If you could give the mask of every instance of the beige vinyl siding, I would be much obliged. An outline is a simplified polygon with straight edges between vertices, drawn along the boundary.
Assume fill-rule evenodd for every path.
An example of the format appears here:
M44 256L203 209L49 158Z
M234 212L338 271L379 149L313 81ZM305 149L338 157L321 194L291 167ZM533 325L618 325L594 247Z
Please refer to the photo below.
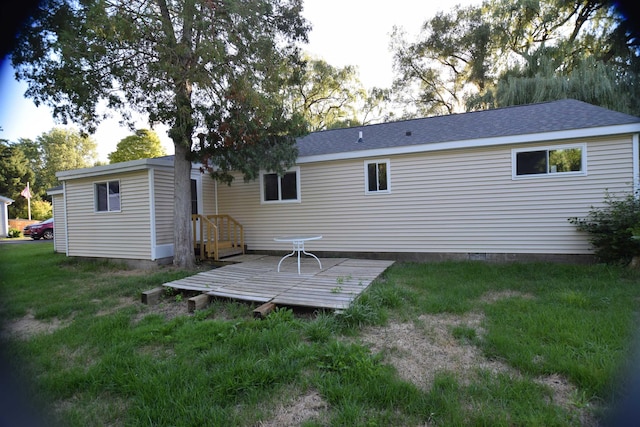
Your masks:
M54 252L61 253L66 253L67 247L65 223L65 212L64 195L62 194L56 194L52 196L52 204L54 215Z
M211 215L216 214L215 197L215 193L216 183L211 178L209 174L205 173L202 177L202 193L203 215ZM226 186L226 184L217 184L219 186Z
M174 194L173 169L153 169L154 183L155 220L156 234L156 245L173 244L174 240L173 237L174 233L173 224Z
M246 184L238 176L231 187L220 185L218 203L220 212L231 214L245 226L245 240L250 250L288 249L286 245L273 242L273 237L285 234L322 234L324 239L309 243L310 250L370 252L515 253L586 254L591 252L586 236L576 231L567 218L586 215L592 206L601 205L607 188L610 192L630 191L632 187L632 143L630 138L611 140L603 139L531 144L532 148L566 144L587 143L587 176L559 176L512 180L512 149L528 147L523 145L454 150L343 161L301 164L301 203L285 204L260 204L260 190L258 181ZM364 160L382 160L390 158L391 194L365 194Z
M66 184L68 236L69 256L102 257L132 259L151 259L151 226L149 200L149 170L68 180ZM95 212L94 183L119 180L120 184L121 212Z

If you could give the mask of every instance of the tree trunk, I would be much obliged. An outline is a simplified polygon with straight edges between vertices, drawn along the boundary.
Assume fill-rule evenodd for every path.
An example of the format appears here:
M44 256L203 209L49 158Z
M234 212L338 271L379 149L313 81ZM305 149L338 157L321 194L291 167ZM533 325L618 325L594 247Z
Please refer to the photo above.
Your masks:
M190 183L191 163L187 158L188 151L189 149L182 144L175 144L174 175L174 255L173 264L178 267L187 269L191 269L195 267L195 256L193 242L191 223L191 187Z

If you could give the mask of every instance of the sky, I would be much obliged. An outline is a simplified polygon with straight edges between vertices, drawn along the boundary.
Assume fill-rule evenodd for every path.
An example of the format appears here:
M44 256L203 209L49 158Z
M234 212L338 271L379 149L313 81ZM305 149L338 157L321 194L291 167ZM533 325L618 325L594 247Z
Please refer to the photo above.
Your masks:
M437 1L395 0L304 0L303 16L311 23L312 29L309 35L309 43L302 48L313 56L324 60L334 67L357 66L359 77L365 88L378 87L390 87L393 79L392 54L389 49L390 37L394 26L402 27L410 36L416 35L424 21L440 11L448 11L458 4L479 4L481 0L445 0ZM9 61L1 61L0 71L0 138L15 142L20 138L34 139L56 126L63 127L52 119L51 110L43 106L38 107L29 99L25 99L26 83L15 81ZM108 162L108 153L115 151L118 141L133 133L127 128L120 126L116 117L103 122L92 137L97 142L98 160ZM156 130L168 154L173 154L173 144L166 134L166 128L161 127ZM145 122L140 122L137 128L149 128Z

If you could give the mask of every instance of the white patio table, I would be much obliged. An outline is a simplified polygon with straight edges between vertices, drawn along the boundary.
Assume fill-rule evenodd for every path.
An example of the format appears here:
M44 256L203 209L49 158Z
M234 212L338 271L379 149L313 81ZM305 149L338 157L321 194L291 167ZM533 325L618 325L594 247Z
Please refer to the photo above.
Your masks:
M287 242L292 243L293 247L293 251L289 254L285 255L278 264L277 270L279 273L281 263L287 258L297 253L297 258L298 274L300 274L300 254L301 252L316 259L318 261L321 271L322 267L320 260L314 255L305 251L304 244L306 241L317 240L322 239L322 235L301 235L299 236L283 236L275 237L273 241L280 242Z

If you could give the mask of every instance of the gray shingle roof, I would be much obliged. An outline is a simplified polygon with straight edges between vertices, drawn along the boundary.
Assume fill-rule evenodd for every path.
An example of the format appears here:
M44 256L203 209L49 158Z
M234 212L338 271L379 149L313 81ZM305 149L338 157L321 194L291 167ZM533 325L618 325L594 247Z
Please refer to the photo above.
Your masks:
M298 139L299 157L414 145L531 134L640 123L640 118L571 99L466 113L409 120L356 127L315 132ZM360 131L364 142L356 143Z

